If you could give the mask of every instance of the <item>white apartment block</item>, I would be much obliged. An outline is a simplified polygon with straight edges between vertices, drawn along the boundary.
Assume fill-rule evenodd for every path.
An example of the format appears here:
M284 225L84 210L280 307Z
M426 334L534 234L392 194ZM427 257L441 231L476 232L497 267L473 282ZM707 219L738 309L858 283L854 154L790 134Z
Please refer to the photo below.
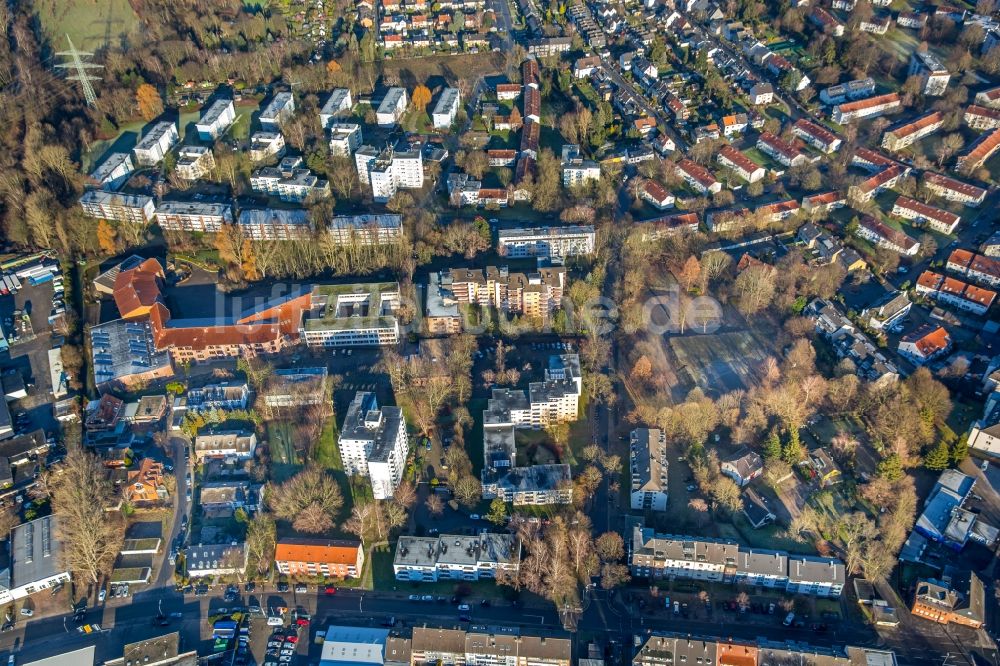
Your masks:
M668 465L665 433L659 429L637 428L630 433L631 508L635 510L666 511L668 498Z
M712 173L707 169L687 158L683 158L676 163L675 168L676 174L681 178L693 189L700 194L717 193L721 191L722 187L722 183L716 179Z
M397 407L379 406L375 394L370 392L357 392L348 409L338 442L345 471L348 475L360 475L369 477L375 499L387 499L392 497L402 478L408 452L408 438L401 410Z
M731 169L734 173L749 183L757 182L766 176L766 170L761 166L757 164L743 153L729 145L725 145L720 148L717 157L717 162L724 167Z
M950 81L950 74L941 62L939 58L930 52L917 50L911 56L908 76L919 76L922 83L922 91L925 96L943 96Z
M935 195L943 198L948 201L958 202L968 207L976 207L983 203L988 190L943 175L924 170L922 179L924 187Z
M883 136L882 147L893 151L898 151L911 145L917 141L939 130L943 124L944 117L941 112L935 111L924 115L914 120L887 130Z
M345 157L349 157L360 147L362 140L362 130L360 124L354 123L346 123L332 122L329 126L329 147L331 155Z
M919 252L920 246L919 242L911 238L903 232L895 229L870 216L866 216L860 221L855 235L876 245L907 256L914 256Z
M371 187L373 198L376 202L386 202L394 196L399 189L420 189L423 185L424 178L422 154L419 149L403 151L398 151L390 149L380 152L370 146L361 146L354 155L360 183Z
M735 542L687 537L656 533L650 528L644 528L638 523L633 529L633 538L630 564L634 576L653 579L670 577L714 581L731 581L736 573L739 547Z
M820 99L824 104L831 105L841 104L846 101L850 101L859 99L870 96L875 92L876 84L873 78L866 78L851 81L829 87L820 92Z
M432 116L433 126L438 129L445 129L450 127L454 122L461 105L460 96L460 92L458 88L445 88L442 93L433 111Z
M276 94L272 100L260 111L259 120L262 129L269 131L279 131L281 126L291 118L295 110L295 103L293 94L287 91L283 91Z
M208 233L216 233L222 230L222 224L233 223L232 209L228 204L179 201L167 201L160 204L156 211L156 220L161 229L168 231L178 231Z
M563 164L562 169L562 180L564 187L571 187L582 186L592 182L596 182L600 180L601 172L599 163L589 160L575 159Z
M960 216L948 211L931 206L905 196L899 196L894 204L892 211L892 215L920 223L933 230L946 235L954 233L961 220Z
M520 562L521 544L514 535L483 532L473 536L444 534L434 537L399 536L393 566L396 579L401 581L434 582L442 579L471 581L494 578L498 569L517 571Z
M408 104L408 97L405 89L400 87L392 87L388 91L376 111L376 118L378 126L387 127L391 127L397 124L400 119L405 112Z
M85 214L89 217L111 221L145 224L151 221L155 212L155 206L152 197L141 195L120 194L101 190L88 190L80 197L79 202Z
M897 92L839 104L834 107L831 114L833 121L841 125L856 120L875 117L898 110L901 106L901 101Z
M344 285L318 285L313 288L311 310L303 320L300 335L309 347L388 346L399 343L399 325L396 314L400 306L399 283L364 283Z
M197 180L209 174L215 166L214 156L210 148L198 146L184 146L179 151L175 169L177 176L185 180Z
M335 216L327 226L327 232L335 243L341 245L359 244L364 245L383 245L398 242L403 238L403 232L400 214L360 214Z
M153 166L159 163L179 140L179 136L176 124L171 121L164 121L156 124L146 133L133 149L137 166Z
M245 236L253 240L304 240L312 237L313 225L307 210L300 209L288 210L266 208L262 209L247 208L240 211L237 221Z
M116 189L125 183L134 169L130 153L111 153L88 177L101 188L110 189Z
M498 255L514 258L538 257L554 259L591 254L595 251L596 232L593 226L564 226L559 227L521 228L499 230L498 235Z
M211 141L216 139L224 133L234 123L236 115L233 101L229 99L219 99L203 110L200 119L196 125L200 140Z
M308 169L302 167L302 157L284 157L277 167L264 167L252 172L250 180L251 188L256 192L275 197L287 202L300 203L310 198L321 199L330 196L330 187L328 181L319 178Z
M279 132L255 132L250 138L249 156L252 162L260 162L268 159L272 157L279 157L284 153L286 144L283 135Z
M340 88L332 91L330 96L323 105L319 113L321 125L324 129L328 129L334 119L351 112L353 105L350 89Z

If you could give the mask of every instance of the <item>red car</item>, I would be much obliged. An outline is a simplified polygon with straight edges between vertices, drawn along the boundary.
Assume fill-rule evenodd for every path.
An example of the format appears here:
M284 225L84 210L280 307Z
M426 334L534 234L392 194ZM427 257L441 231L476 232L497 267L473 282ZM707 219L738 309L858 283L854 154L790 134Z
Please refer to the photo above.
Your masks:
M300 627L308 626L310 621L304 618L298 618L296 621L296 625Z
M332 586L327 586L325 589L325 594L329 596L335 595L336 593L336 588Z
M291 643L295 644L298 640L298 636L293 635L285 638L285 641Z

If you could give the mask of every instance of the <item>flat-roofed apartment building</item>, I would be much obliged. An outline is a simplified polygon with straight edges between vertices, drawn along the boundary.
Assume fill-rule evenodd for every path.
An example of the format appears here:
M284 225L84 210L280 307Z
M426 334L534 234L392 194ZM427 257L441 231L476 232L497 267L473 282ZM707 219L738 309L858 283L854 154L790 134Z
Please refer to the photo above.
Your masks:
M156 220L161 229L168 231L181 231L207 233L216 233L222 230L222 226L233 222L232 208L229 204L200 202L176 201L167 201L161 203L156 211Z
M374 393L358 391L350 403L338 442L345 471L350 475L368 476L375 499L386 499L392 497L402 478L408 452L408 438L401 408L393 406L380 406Z
M235 111L232 99L218 99L202 111L201 117L195 125L200 139L206 141L214 140L223 134L235 121Z
M327 231L333 242L339 245L385 245L399 242L403 237L402 216L397 214L357 214L334 216L327 226Z
M449 88L443 90L438 100L432 113L433 126L439 129L449 128L454 122L461 104L461 98L459 88Z
M85 215L94 218L126 223L144 225L152 221L155 211L155 205L152 197L142 195L124 194L102 190L88 190L81 195L79 202Z
M360 578L365 561L364 550L360 541L350 540L332 540L308 538L282 538L277 542L274 556L276 567L281 574L294 576L301 575L312 577L318 576L344 578Z
M322 199L330 196L329 182L318 177L305 167L301 156L284 157L276 167L263 167L253 172L250 178L251 188L256 192L278 198L282 201L300 203L308 199Z
M141 166L152 166L158 164L179 140L179 136L176 124L171 121L162 121L152 126L136 145L133 149L136 165Z
M388 89L384 98L377 108L376 113L377 125L384 127L391 127L398 123L406 109L408 102L406 90L400 87L393 87Z
M444 534L434 537L399 536L393 564L395 578L400 581L433 582L441 579L470 581L495 578L497 569L517 571L520 565L521 543L514 535L483 532L474 536Z
M88 175L90 181L100 187L110 189L116 189L125 183L134 169L130 153L116 152L108 155L104 161Z
M801 642L772 642L760 637L757 641L701 637L684 634L653 631L646 639L631 662L631 666L850 666L898 666L894 652L855 646L822 647Z
M498 233L498 254L512 258L523 258L538 257L554 259L590 254L594 252L596 235L594 226L564 226L554 227L502 229Z
M302 323L301 335L307 345L315 347L373 346L395 345L399 340L399 325L396 315L400 305L399 284L394 282L338 285L317 285L312 290L312 307Z
M666 434L659 429L639 428L631 432L630 441L631 509L637 510L666 511L668 496L668 464L666 448Z
M261 111L258 119L262 129L269 131L279 131L280 127L291 118L295 110L295 103L293 93L285 90L277 93L272 99Z
M249 208L245 208L240 210L237 222L245 235L252 240L305 240L311 237L313 232L313 223L309 216L309 211L302 209Z
M331 123L337 118L345 115L349 113L353 107L353 103L350 90L346 88L339 88L333 90L328 98L321 108L319 114L321 124L324 129L329 129Z
M901 124L887 130L884 134L881 144L883 148L893 151L899 151L928 136L938 131L943 125L944 116L940 111L934 111L921 116L916 119Z
M507 267L489 266L485 269L452 269L450 273L454 298L461 304L476 304L482 307L494 307L503 312L522 315L535 319L546 320L560 306L566 283L566 269L557 267L540 269L531 273L510 272Z
M215 160L211 149L200 146L184 146L179 150L175 167L175 172L179 178L186 180L197 180L209 174L215 165Z
M357 123L339 122L332 122L329 126L329 147L331 155L345 157L349 157L358 149L362 142L363 138L361 125Z

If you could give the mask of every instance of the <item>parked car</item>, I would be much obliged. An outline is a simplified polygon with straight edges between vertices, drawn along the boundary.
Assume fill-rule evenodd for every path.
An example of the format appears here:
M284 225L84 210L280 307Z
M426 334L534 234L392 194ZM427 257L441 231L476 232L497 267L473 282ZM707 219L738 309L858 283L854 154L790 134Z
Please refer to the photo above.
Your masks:
M99 591L98 597L98 601L102 603L105 601L107 594L107 590L103 588Z
M295 592L298 593L307 593L308 591L308 587L304 584L300 583L295 585Z

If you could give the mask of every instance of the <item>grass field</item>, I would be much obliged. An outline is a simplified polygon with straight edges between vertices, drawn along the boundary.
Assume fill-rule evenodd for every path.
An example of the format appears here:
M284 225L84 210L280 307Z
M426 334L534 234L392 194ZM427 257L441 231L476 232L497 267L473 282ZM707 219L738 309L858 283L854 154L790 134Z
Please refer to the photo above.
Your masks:
M35 0L34 5L44 31L56 48L63 49L67 46L64 35L69 34L76 47L82 50L92 51L100 48L122 36L131 33L138 25L138 18L127 0Z

